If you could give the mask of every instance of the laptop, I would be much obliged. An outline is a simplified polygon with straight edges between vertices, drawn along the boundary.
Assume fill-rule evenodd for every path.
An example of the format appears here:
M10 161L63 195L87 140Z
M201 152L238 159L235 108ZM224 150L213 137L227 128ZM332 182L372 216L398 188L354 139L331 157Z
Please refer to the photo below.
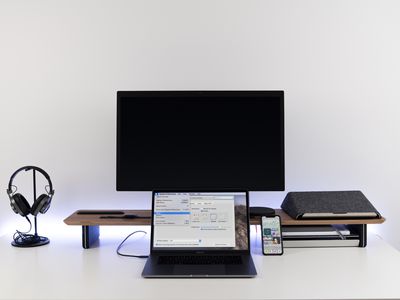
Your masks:
M250 249L248 198L248 192L244 191L226 192L188 192L154 191L152 197L152 219L150 255L145 265L142 276L146 278L175 277L227 277L231 278L238 277L254 277L257 273L251 256Z

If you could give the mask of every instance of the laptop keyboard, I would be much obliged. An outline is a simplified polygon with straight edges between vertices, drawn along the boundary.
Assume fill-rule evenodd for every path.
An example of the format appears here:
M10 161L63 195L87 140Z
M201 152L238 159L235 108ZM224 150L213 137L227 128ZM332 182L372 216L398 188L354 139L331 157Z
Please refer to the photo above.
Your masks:
M160 256L158 260L158 264L175 264L175 265L179 264L184 265L188 264L195 265L205 265L226 264L241 264L242 262L241 256L233 255L229 256L229 255L210 256L202 255L194 256L186 255L184 256Z

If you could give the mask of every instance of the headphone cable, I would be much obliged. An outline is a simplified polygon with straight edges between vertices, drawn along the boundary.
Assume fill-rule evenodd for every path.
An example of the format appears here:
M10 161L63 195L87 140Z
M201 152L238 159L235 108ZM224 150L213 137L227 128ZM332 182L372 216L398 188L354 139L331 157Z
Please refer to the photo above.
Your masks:
M38 238L38 236L33 234L29 234L29 233L32 229L32 224L30 220L26 215L25 217L28 222L29 222L30 226L29 230L25 232L22 232L18 230L14 233L13 238L14 242L18 245L22 245L36 242Z

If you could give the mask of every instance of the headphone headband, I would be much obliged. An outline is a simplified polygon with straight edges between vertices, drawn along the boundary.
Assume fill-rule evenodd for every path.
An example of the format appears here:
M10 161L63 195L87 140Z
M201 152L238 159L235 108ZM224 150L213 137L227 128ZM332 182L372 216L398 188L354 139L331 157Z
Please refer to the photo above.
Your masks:
M12 190L12 183L14 178L17 174L23 170L28 171L32 169L33 170L40 172L47 180L49 184L50 190L49 194L53 194L54 192L51 180L49 175L42 169L38 167L34 166L24 166L15 171L11 176L9 182L8 189L8 193L11 194Z

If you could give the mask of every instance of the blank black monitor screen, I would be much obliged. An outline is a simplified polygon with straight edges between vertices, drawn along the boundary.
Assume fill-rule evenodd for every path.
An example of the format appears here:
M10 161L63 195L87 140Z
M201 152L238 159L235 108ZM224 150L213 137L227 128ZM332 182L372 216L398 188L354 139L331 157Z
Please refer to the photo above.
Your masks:
M204 191L223 190L277 191L284 190L284 114L283 91L137 91L133 92L119 91L117 97L117 191L188 190Z

